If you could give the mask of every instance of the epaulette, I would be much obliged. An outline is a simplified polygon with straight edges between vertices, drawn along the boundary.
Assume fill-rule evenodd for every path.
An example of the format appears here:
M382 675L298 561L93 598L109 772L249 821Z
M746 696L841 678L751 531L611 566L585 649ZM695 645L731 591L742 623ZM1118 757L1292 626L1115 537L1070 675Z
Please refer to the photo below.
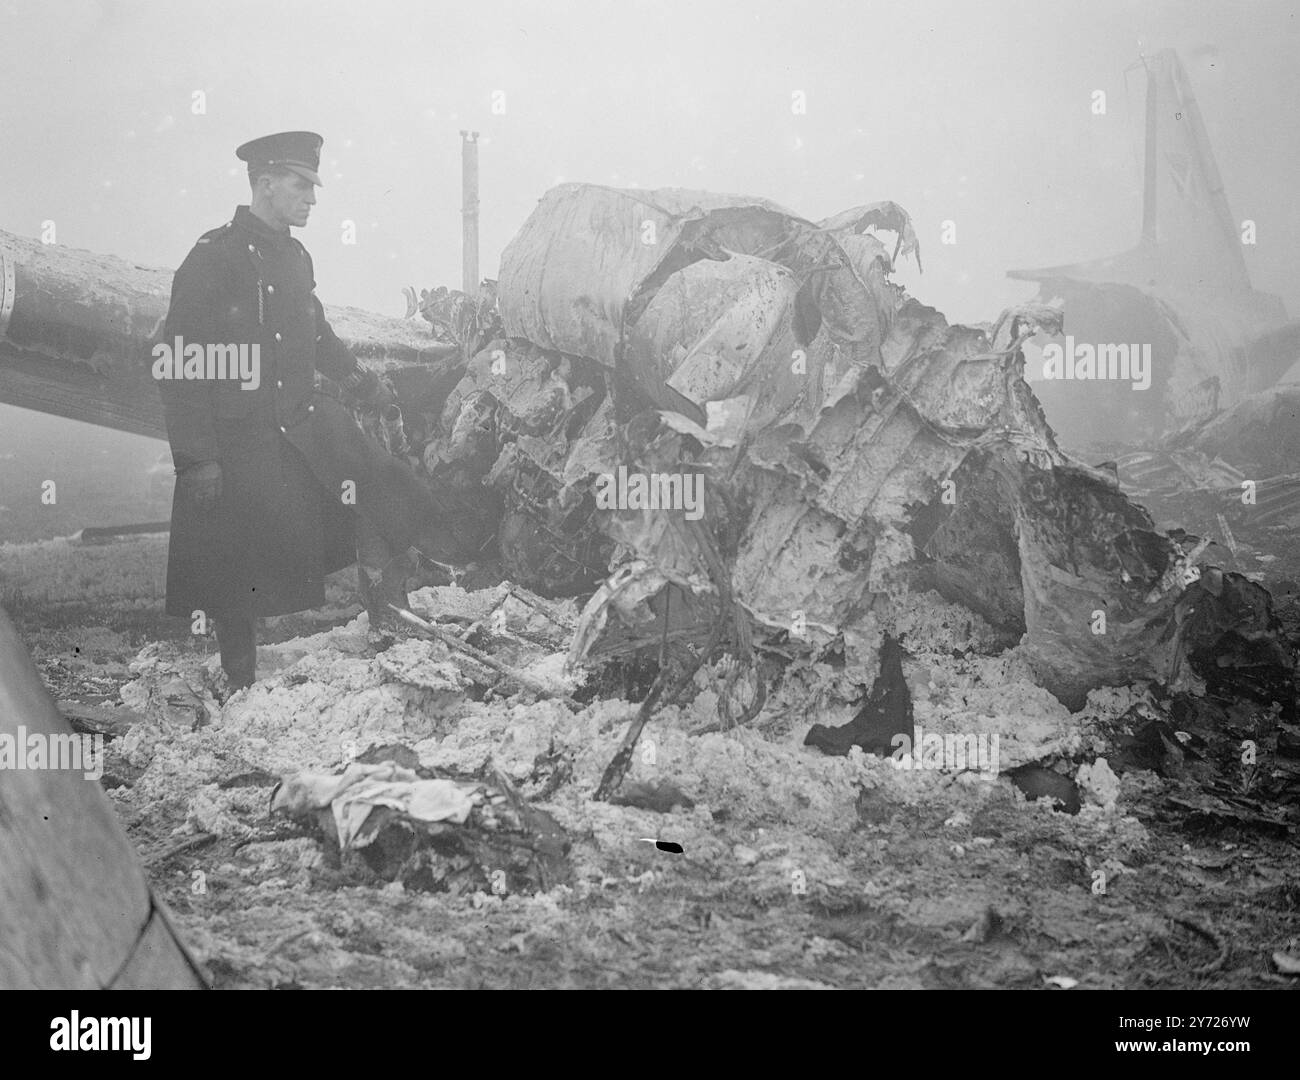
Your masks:
M203 234L197 241L198 244L205 244L215 240L223 239L230 233L233 227L233 220Z

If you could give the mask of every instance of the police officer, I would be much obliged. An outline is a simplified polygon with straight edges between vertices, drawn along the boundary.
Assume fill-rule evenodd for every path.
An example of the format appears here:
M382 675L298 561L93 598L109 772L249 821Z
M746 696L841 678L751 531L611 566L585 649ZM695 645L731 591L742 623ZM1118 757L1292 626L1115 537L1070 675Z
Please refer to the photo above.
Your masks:
M413 569L412 544L444 562L463 562L474 556L470 546L450 536L464 507L448 496L436 497L408 467L365 437L342 402L317 375L327 376L350 401L373 407L392 399L375 374L360 365L331 329L316 295L312 259L289 229L305 225L315 201L322 137L302 131L268 135L239 146L235 155L247 164L252 197L229 222L201 236L175 275L162 341L181 348L247 346L261 361L255 380L212 376L214 368L191 365L187 378L179 357L168 378L158 378L177 477L168 562L166 612L192 619L197 609L214 620L224 669L233 688L248 686L255 678L257 618L324 605L324 576L356 560L374 648L391 641L390 602L406 606L406 578Z

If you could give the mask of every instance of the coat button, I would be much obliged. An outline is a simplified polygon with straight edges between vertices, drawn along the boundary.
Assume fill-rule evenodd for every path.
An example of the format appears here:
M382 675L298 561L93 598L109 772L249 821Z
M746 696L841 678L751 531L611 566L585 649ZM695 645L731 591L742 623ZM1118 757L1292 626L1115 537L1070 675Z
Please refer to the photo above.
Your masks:
M280 333L276 332L274 336L276 342L282 342L282 337Z
M307 411L309 413L314 413L314 404L308 406Z
M282 380L277 380L277 389L282 389L284 385Z
M255 253L256 251L255 247L251 242L248 246L248 250Z
M318 335L316 339L317 343L321 342L323 335Z
M268 294L274 294L275 290L273 285L267 284L267 290Z
M287 433L287 428L283 425L280 426L280 431L283 433Z

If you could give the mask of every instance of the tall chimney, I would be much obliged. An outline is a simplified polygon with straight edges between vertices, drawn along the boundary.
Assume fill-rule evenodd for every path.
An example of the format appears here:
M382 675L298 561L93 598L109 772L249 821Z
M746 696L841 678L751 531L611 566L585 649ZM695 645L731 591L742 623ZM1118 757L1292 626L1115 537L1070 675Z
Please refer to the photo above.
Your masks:
M480 283L478 249L478 165L477 142L479 132L462 130L462 188L463 192L462 291L472 297L477 297Z

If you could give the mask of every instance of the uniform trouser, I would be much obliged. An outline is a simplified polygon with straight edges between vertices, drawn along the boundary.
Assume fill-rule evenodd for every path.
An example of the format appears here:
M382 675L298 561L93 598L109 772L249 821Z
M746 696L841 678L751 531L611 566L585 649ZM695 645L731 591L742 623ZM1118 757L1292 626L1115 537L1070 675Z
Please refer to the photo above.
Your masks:
M251 685L255 680L256 658L256 637L257 619L249 609L227 609L214 614L222 666L232 686L236 688Z
M372 630L382 623L392 623L394 618L388 607L389 603L406 608L408 601L406 590L407 579L415 568L410 549L399 549L382 535L364 515L358 514L356 526L358 575L360 589Z
M393 616L386 606L390 603L405 607L409 601L405 590L407 578L414 568L409 549L397 550L364 515L358 515L356 524L358 573L360 588L372 629L382 622L391 623ZM232 686L237 688L252 685L256 676L256 639L257 619L249 609L227 608L214 615L222 665Z

